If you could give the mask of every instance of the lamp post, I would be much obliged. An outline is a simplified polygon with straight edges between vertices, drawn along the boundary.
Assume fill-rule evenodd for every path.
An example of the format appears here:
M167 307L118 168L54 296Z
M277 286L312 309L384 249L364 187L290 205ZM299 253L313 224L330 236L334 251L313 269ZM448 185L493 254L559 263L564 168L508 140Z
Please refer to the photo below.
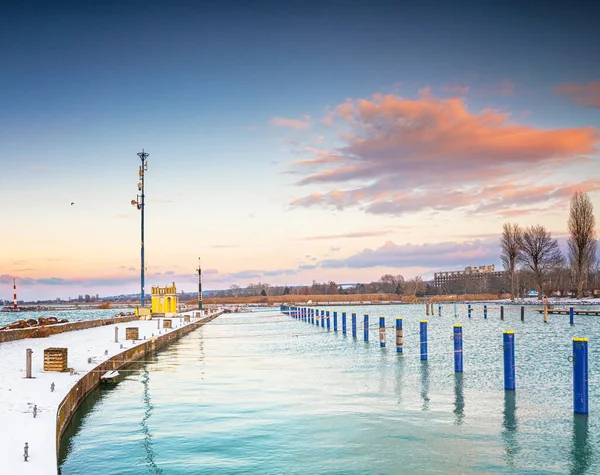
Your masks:
M144 244L144 212L145 204L144 181L145 170L147 172L147 163L146 159L150 155L143 150L140 153L136 153L141 160L141 165L139 168L139 175L140 181L138 184L138 190L142 195L138 194L136 200L132 200L131 204L137 207L138 210L141 210L141 305L143 308L145 301L145 267Z
M198 275L198 309L202 311L202 289L201 270L201 261L199 257Z

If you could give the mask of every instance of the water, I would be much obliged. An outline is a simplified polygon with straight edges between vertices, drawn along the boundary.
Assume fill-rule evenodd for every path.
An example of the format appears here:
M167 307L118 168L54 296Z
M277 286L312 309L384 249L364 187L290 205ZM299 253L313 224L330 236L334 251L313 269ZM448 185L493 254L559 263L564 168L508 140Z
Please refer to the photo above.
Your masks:
M53 316L59 320L66 319L70 322L96 319L109 318L122 311L131 312L133 309L123 309L117 307L108 309L92 309L70 310L37 311L19 312L0 312L0 327L4 326L19 320L37 319L41 317L47 318Z
M466 307L459 306L460 315L454 319L452 306L444 307L443 316L429 316L429 362L419 361L418 321L424 317L423 306L348 307L348 336L341 335L341 313L338 334L273 312L225 315L190 334L168 348L131 368L127 378L113 389L97 391L76 418L62 444L61 474L280 474L308 473L331 474L569 474L600 473L600 427L598 420L600 393L596 379L600 368L599 349L600 325L596 317L576 317L576 326L570 327L567 316L549 316L550 322L544 325L541 314L529 309L522 324L518 309L507 310L504 323L491 305L485 321L481 310L474 310L472 320L466 317ZM574 417L572 410L572 364L569 360L573 337L590 337L590 417ZM516 332L517 392L503 391L502 332L506 328ZM453 374L452 324L463 323L465 374ZM404 318L405 354L399 357L394 347L394 318ZM378 348L378 315L386 315L388 348ZM362 313L370 313L370 343L362 341ZM358 312L358 342L351 338L350 310Z

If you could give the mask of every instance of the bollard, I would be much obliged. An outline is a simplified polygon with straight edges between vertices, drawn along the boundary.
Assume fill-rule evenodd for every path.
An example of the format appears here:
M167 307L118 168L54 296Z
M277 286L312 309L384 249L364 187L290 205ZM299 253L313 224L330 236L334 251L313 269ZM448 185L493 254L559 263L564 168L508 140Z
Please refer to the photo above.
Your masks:
M442 314L442 306L440 303L438 306L438 315L441 316Z
M403 337L402 318L397 318L396 321L396 344L398 354L403 352Z
M364 323L363 327L364 331L364 341L368 341L369 337L369 326L368 315L366 314L364 314Z
M347 332L346 323L346 312L342 312L342 332L345 336Z
M24 449L24 461L27 462L28 460L28 451L29 447L27 442L25 442Z
M160 329L160 318L157 318L157 329Z
M504 364L504 382L505 390L515 390L516 386L515 375L515 346L514 348L515 338L514 331L510 330L505 330L503 333Z
M428 360L427 349L427 320L420 320L420 360Z
M28 348L27 350L26 348L26 378L32 379L32 349Z
M430 303L428 302L426 302L426 315L428 316L430 315L430 311L429 309Z
M333 326L334 332L337 332L338 330L337 311L334 311L333 314Z
M468 318L471 318L471 310L472 312L471 304L468 304Z
M118 327L115 327L115 343L118 343Z
M487 305L484 305L484 319L487 319Z
M356 313L352 313L351 316L352 333L352 337L356 339L357 337L357 325L356 318L357 320Z
M326 325L328 332L330 329L331 324L330 320L329 311L327 311L326 314Z
M385 339L386 335L385 330L385 317L381 316L379 319L379 333L380 347L385 347L386 345Z
M521 321L524 322L525 318L525 307L523 306L521 306Z
M463 373L463 352L462 329L462 324L454 324L453 332L454 338L454 368L455 372L459 373Z
M572 305L569 310L569 315L570 325L574 325L574 308Z
M548 323L548 310L547 305L544 305L544 323Z
M574 408L574 412L580 414L588 414L588 338L573 338L573 386Z
M501 305L500 308L500 319L503 320L504 320L504 306Z

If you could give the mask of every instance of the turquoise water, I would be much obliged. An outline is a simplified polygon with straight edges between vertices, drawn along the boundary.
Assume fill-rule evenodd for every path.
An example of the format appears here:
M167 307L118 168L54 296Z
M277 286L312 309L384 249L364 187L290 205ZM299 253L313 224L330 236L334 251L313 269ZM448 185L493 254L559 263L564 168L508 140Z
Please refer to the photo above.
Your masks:
M63 442L61 474L284 474L305 473L334 474L591 474L600 473L600 437L599 424L600 390L598 386L600 325L596 317L577 317L573 328L568 323L568 316L550 316L550 322L544 325L541 315L528 308L525 323L521 323L518 310L507 311L505 322L499 320L497 309L490 309L487 321L477 309L468 320L465 307L459 306L459 317L452 317L452 306L445 307L442 316L429 316L429 361L419 361L418 321L425 316L423 306L388 306L348 307L348 336L339 334L272 312L224 315L130 369L126 378L114 388L96 391L76 418ZM571 353L572 337L590 337L590 417L574 417L572 410L572 364L567 360ZM505 328L516 331L517 392L503 391L502 332ZM465 372L458 376L453 373L452 324L463 323ZM405 354L399 356L394 347L394 318L404 318ZM379 315L386 315L388 348L379 348L377 329ZM371 314L370 342L362 342L362 313ZM357 342L350 335L350 310L359 313Z
M37 311L27 312L0 312L0 327L19 320L27 320L32 318L37 319L41 317L47 318L53 316L59 320L66 319L70 322L96 319L109 318L120 312L132 312L134 309L123 309L116 307L109 309L92 309L70 310Z

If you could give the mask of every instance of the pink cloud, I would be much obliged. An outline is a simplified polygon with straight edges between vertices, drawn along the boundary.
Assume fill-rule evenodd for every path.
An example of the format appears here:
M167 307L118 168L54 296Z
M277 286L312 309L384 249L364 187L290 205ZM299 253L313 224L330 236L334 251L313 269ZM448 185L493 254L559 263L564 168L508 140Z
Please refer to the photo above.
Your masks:
M590 82L586 84L577 84L569 83L557 86L555 90L558 94L567 96L574 102L595 108L600 108L600 81Z
M492 84L482 90L483 94L498 95L508 97L514 95L516 87L515 83L507 79L505 79L498 82Z
M465 96L469 92L470 88L469 86L453 85L447 85L442 88L445 93L458 96Z
M332 114L351 130L340 134L341 148L329 151L321 151L312 158L301 162L304 177L299 180L298 185L333 185L332 189L293 199L292 206L329 205L340 209L361 204L368 213L397 215L427 209L442 210L468 207L472 212L495 211L536 203L552 202L566 197L575 185L591 190L598 190L598 181L591 180L579 185L567 182L545 184L531 183L531 177L551 179L553 171L585 164L587 168L597 162L588 157L595 153L600 136L597 129L590 127L546 129L519 124L508 114L490 110L470 112L461 98L440 99L424 88L417 99L406 99L393 95L376 94L370 99L348 100L336 108ZM353 188L340 189L345 183Z
M298 130L308 129L310 126L310 122L311 118L309 115L305 115L300 119L291 119L279 117L275 117L270 120L270 124L275 127L286 127Z

